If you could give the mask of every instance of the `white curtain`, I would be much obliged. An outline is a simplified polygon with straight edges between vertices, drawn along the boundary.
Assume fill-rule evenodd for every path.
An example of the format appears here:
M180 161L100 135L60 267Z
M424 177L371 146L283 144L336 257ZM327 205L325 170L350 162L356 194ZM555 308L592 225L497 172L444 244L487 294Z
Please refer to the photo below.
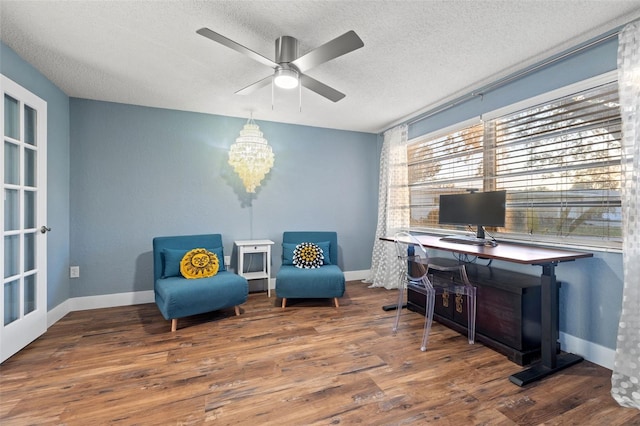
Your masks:
M612 381L611 395L622 406L640 408L640 215L640 58L640 21L635 21L625 26L619 35L618 62L618 79L620 104L622 119L623 170L622 183L623 245L623 271L624 283L622 308L618 331L617 346Z
M410 215L406 144L408 125L401 125L385 132L380 163L378 219L372 255L370 276L364 282L371 283L370 287L384 287L389 289L398 287L397 279L399 270L397 263L394 243L386 241L381 241L380 237L393 235L400 230L408 230Z

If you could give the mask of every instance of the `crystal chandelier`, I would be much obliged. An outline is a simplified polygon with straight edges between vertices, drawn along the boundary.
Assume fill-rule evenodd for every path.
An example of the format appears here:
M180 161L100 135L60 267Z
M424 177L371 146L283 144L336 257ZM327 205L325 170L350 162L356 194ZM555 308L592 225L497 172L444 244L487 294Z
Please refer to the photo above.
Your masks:
M274 160L274 155L271 149L258 126L251 117L244 126L235 142L229 149L229 158L228 163L233 167L235 172L240 176L245 188L248 193L255 193L255 189L259 186L262 180L272 167Z

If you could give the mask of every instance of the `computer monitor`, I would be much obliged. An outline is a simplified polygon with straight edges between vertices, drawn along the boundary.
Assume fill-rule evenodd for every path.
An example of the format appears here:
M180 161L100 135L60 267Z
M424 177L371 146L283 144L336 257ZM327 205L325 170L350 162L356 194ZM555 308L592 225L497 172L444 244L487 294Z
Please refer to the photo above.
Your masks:
M485 238L483 226L491 226L500 227L505 225L506 205L506 191L475 192L462 194L454 194L440 195L439 206L439 224L476 226L477 230L476 234L477 238Z

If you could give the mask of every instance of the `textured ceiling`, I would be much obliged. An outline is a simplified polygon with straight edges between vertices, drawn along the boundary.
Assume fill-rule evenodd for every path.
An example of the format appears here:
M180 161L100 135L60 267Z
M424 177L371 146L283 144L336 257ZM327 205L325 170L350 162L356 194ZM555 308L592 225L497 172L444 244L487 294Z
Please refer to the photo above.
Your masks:
M0 0L0 38L69 96L90 99L241 117L272 121L376 133L412 115L470 91L475 88L565 50L640 17L640 0L603 0L349 1L21 1ZM303 88L301 112L297 91L276 90L272 108L272 91L268 86L248 96L235 95L236 91L271 74L270 68L195 33L201 26L209 28L270 59L274 59L274 40L284 34L298 38L301 55L352 29L357 32L365 47L309 70L308 75L346 94L345 98L335 104Z

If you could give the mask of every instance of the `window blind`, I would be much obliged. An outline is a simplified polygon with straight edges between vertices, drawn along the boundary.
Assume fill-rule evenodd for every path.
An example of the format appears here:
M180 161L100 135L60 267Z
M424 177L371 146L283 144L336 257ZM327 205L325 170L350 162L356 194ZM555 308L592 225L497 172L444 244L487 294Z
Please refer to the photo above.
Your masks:
M507 189L507 214L505 227L491 230L501 234L503 238L574 245L621 247L621 121L616 81L544 103L533 106L475 125L452 131L442 136L417 138L407 146L411 212L411 226L416 228L461 229L464 228L438 225L438 195L465 192L471 189L486 191Z
M508 194L505 232L526 235L529 239L559 241L581 245L600 245L604 242L616 247L621 241L621 201L620 197L621 171L621 120L618 100L617 83L614 82L495 119L488 123L488 133L493 133L492 139L495 161L494 186L498 189L506 189Z
M407 146L407 158L410 193L411 216L410 223L411 227L438 227L438 203L440 194L447 194L465 192L469 189L481 190L483 186L483 142L484 136L482 124L478 124L432 139L428 138L419 140Z

